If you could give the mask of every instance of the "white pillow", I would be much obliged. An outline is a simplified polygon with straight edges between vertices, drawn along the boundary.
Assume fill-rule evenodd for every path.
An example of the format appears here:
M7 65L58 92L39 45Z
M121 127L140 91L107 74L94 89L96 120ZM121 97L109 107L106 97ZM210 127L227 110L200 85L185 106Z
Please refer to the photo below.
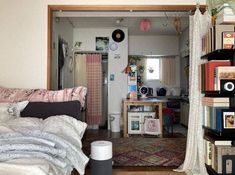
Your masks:
M20 112L26 107L29 102L27 101L21 101L23 102L13 103L0 103L0 122L4 122L11 119L14 119L20 116Z
M8 109L8 112L12 115L18 117L20 117L20 112L23 111L24 108L28 105L29 101L21 101L23 102L11 103Z

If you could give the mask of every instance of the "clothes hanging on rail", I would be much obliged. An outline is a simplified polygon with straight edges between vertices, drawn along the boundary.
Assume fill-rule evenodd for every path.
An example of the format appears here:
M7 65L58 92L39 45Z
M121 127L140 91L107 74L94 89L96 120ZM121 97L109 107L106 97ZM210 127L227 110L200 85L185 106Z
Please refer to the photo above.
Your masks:
M64 45L63 41L59 36L58 49L58 89L62 89L63 85L63 76L62 78L63 73L62 69L64 65L65 54L64 53L64 48L63 44Z

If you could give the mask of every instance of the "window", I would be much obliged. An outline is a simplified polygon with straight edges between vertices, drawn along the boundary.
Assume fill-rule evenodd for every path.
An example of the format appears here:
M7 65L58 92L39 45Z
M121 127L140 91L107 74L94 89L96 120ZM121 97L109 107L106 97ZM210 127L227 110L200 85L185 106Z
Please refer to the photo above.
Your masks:
M147 59L146 72L146 76L147 80L159 80L160 78L160 60L155 58L149 58Z

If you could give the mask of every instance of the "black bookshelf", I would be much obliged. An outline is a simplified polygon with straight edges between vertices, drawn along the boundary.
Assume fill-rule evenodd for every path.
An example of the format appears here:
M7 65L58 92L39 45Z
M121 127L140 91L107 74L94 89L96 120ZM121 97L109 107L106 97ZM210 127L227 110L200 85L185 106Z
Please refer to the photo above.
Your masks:
M234 146L235 144L235 129L226 129L222 127L222 130L220 131L212 129L208 127L202 126L204 130L204 134L205 136L213 138L215 140L231 140L232 142L232 146ZM215 60L230 60L233 67L234 65L235 67L235 49L219 49L202 56L201 55L201 59L207 59L208 61ZM230 97L230 104L230 108L234 108L235 105L233 103L235 103L235 96L231 97L233 95L229 94L231 95L219 92L221 91L202 91L202 92L205 96L206 97ZM206 168L209 175L220 175L210 166L206 164ZM221 121L222 123L224 122L222 121ZM224 173L220 174L222 175Z
M207 171L209 175L221 175L219 174L213 169L212 168L210 165L205 164L206 166Z
M205 134L210 137L212 137L217 140L231 140L233 142L235 139L235 134L232 133L235 133L235 129L223 129L222 131L218 131L205 126L203 126Z
M234 65L235 61L235 49L220 49L216 50L205 55L201 56L201 59L207 59L208 61L213 60L230 60L232 61L232 65Z

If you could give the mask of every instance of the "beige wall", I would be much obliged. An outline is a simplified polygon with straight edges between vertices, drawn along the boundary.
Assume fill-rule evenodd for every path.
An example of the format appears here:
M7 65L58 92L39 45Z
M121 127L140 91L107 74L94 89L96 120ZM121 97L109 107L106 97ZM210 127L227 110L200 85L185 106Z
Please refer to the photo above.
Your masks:
M155 5L161 4L162 5L192 5L196 4L196 0L145 0L117 0L113 1L107 0L101 0L97 4L97 0L86 0L88 1L80 0L0 0L0 36L1 40L0 45L0 86L30 88L47 88L47 5L59 4L92 5L98 4L100 5L135 5L139 4L148 5L154 4ZM205 4L205 0L200 0L201 4Z

